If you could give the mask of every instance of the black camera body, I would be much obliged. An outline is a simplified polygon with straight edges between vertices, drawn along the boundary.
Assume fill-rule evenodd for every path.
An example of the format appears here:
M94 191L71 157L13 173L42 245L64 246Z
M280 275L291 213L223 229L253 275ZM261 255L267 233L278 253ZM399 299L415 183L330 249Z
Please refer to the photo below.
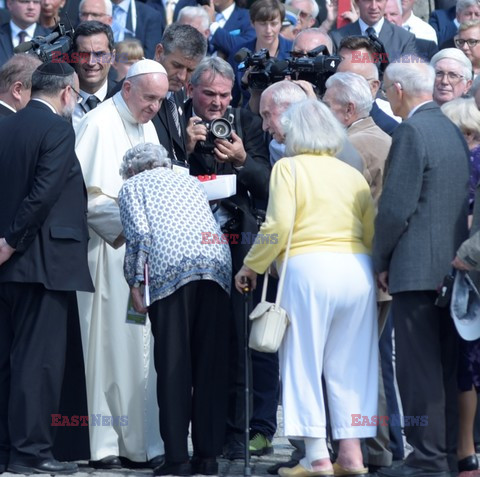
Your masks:
M14 50L15 53L34 53L43 63L52 62L61 62L64 55L68 55L73 46L73 37L74 31L73 29L67 30L64 24L58 23L53 31L45 37L39 36L34 37L31 41L28 41L17 46Z
M205 141L198 141L196 148L197 151L203 154L213 154L215 146L214 140L219 139L231 140L232 131L234 130L233 125L234 116L230 112L228 118L218 118L208 122L203 121L199 124L205 124L207 131L207 137Z
M341 60L340 56L334 55L330 55L327 48L322 45L309 52L304 57L281 60L270 57L269 53L267 49L263 49L258 52L253 54L247 49L243 48L235 55L235 59L243 64L239 65L239 70L245 70L251 67L248 78L248 87L261 90L265 89L272 84L276 82L281 81L288 77L295 80L306 80L313 84L316 88L319 95L325 92L325 84L327 79L334 74Z

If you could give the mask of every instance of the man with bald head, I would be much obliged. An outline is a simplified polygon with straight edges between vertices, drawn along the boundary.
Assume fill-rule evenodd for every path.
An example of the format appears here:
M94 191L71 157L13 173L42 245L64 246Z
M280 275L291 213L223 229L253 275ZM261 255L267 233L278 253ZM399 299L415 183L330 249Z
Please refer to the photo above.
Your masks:
M339 54L342 60L336 72L348 72L358 74L363 77L368 81L372 94L372 96L375 100L370 111L370 115L376 124L387 134L392 135L394 130L398 125L398 121L393 118L393 114L390 107L387 102L377 97L380 86L378 62L374 58L374 49L369 39L365 37L352 37L343 38L340 47ZM363 61L364 58L372 58L368 61Z
M451 270L451 261L462 242L467 238L469 151L461 133L432 100L435 70L426 63L409 61L390 64L385 71L383 89L395 113L404 119L395 132L387 161L388 166L375 224L373 259L378 285L392 295L392 311L395 327L396 369L404 416L424 416L424 426L405 425L405 436L414 450L399 467L379 470L378 475L388 477L448 477L457 470L456 445L457 407L457 336L448 308L436 307L437 287Z
M129 67L122 90L83 117L76 128L76 152L82 167L88 194L88 223L90 228L89 263L96 290L95 295L79 294L78 299L86 372L89 415L112 416L112 422L107 425L89 425L92 465L97 468L112 469L121 467L120 456L135 462L149 461L153 467L160 464L160 456L164 453L158 425L158 409L156 399L156 376L150 356L152 341L149 321L139 325L128 312L129 288L123 276L124 241L117 200L122 181L118 172L125 152L137 144L147 142L159 145L158 137L151 120L158 111L168 91L167 71L157 61L142 60Z
M299 55L306 55L310 51L321 45L326 46L330 54L333 52L333 44L331 39L325 32L318 28L309 28L299 32L294 41L293 47L293 51Z

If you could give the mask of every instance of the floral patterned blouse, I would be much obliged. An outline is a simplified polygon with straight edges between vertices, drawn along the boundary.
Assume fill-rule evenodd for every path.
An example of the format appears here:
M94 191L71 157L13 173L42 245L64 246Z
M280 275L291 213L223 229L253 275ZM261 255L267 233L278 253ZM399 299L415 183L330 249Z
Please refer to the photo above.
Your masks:
M174 172L170 169L161 167L151 170L147 170L127 180L123 185L118 197L122 222L126 239L126 252L124 264L125 277L130 286L144 281L144 264L148 263L151 302L167 297L188 282L198 280L212 280L218 283L226 292L230 293L232 267L229 245L218 240L214 243L202 239L205 235L220 236L221 231L213 216L204 190L196 178L183 174Z

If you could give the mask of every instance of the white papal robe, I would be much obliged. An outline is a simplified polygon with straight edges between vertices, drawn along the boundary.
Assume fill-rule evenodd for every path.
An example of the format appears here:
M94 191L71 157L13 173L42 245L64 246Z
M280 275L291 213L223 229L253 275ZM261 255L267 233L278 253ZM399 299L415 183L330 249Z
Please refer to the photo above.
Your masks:
M104 102L82 119L76 129L76 152L82 168L88 193L88 220L90 231L88 254L90 271L95 285L95 294L78 293L78 300L86 373L88 407L90 419L90 443L92 460L99 460L110 455L123 456L139 463L165 453L160 436L158 410L156 398L156 375L153 362L153 340L148 319L146 326L126 323L129 288L124 278L123 267L125 248L122 244L122 227L117 201L118 194L123 182L119 170L125 152L136 144L147 142L160 144L152 122L143 125L136 122L119 92L112 98ZM108 420L109 415L113 417L113 422Z

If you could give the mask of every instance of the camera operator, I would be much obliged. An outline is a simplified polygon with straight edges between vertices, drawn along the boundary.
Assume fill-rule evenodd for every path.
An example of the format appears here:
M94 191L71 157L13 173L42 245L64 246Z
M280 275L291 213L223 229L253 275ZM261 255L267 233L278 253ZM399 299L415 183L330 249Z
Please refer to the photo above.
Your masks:
M263 201L267 199L270 171L267 148L261 126L260 118L245 109L228 110L235 78L231 65L217 56L203 59L193 74L188 90L190 98L185 105L185 116L188 120L187 131L187 150L189 154L190 173L194 175L215 174L237 174L237 194L221 201L214 215L225 233L239 234L238 244L230 242L234 271L239 271L251 243L241 243L242 233L257 233L258 229L257 221L252 208L252 201ZM231 459L243 458L244 452L243 440L244 424L244 390L243 345L244 325L243 309L244 297L232 288L231 302L232 322L230 337L231 343L229 397L229 408L227 422L227 435L224 456ZM231 139L216 139L212 142L211 133L207 135L207 128L205 124L232 115ZM224 132L229 128L223 124L220 129Z

